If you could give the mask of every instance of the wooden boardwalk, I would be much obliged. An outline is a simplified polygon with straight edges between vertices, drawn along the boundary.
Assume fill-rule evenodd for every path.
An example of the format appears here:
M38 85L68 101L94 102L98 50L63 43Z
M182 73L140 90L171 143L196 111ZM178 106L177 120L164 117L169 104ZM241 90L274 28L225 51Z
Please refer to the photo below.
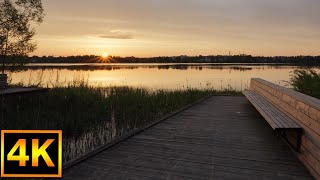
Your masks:
M273 130L268 124L260 115L245 97L228 97L217 96L208 99L190 108L185 110L170 118L111 147L64 171L64 179L169 179L262 179L313 179L308 172L281 138L276 135Z
M6 88L8 89L4 89L0 90L0 96L7 96L22 95L26 95L35 94L44 93L48 91L50 89L46 88Z

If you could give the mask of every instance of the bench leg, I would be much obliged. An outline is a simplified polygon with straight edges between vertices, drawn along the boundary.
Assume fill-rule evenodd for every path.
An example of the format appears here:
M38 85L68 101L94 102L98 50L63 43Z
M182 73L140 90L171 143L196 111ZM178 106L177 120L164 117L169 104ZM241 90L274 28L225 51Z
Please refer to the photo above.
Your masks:
M300 152L301 143L302 135L302 129L297 129L296 131L297 135L296 150L298 152Z
M285 141L297 152L300 152L301 143L302 133L302 129L297 129L295 130L297 137L296 135L297 140L296 138L296 143L295 145L290 142L287 136L286 130L284 130L280 131L280 134Z
M282 135L287 142L288 140L286 130L283 130L282 133Z

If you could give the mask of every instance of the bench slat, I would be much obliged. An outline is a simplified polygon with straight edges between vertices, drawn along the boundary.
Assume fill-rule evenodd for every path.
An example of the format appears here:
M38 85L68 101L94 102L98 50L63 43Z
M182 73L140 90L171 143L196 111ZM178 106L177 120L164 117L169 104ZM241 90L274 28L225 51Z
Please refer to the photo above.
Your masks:
M282 111L279 110L279 108L274 108L275 113L281 117L283 119L285 119L285 122L290 124L292 127L296 127L298 124L296 122L292 121L292 119L290 117L283 113L277 113ZM255 89L254 90L260 97L260 99L265 100L263 99L268 99L268 97L265 97L265 95L267 92L261 88L253 84L252 83L251 87ZM271 102L268 102L273 106Z
M255 92L250 90L245 90L243 93L254 106L265 119L270 125L273 129L284 129L293 128L291 129L302 128L296 123L289 117L279 110L273 105L262 97L262 96Z
M272 108L266 104L265 103L263 99L260 98L254 97L257 98L257 103L261 102L260 103L260 106L264 107L263 108L263 110L267 111L267 112L270 117L271 118L275 120L278 124L282 124L279 126L284 127L290 127L290 125L283 121L280 116L275 113L273 108Z
M259 106L259 103L258 102L249 91L244 91L244 94L248 99L254 106L259 112L266 120L271 126L274 130L277 127L282 128L283 126L282 124L277 121L272 120L272 119L269 115L268 111L263 107Z
M259 103L263 104L268 107L269 107L268 110L275 118L279 122L284 126L282 127L289 128L299 128L301 127L288 116L285 114L271 103L267 101L264 97L257 93L253 91L252 92L253 96L256 98Z
M288 116L284 115L284 113L283 113L269 102L266 102L268 101L264 99L261 95L257 95L257 99L262 103L266 103L271 104L269 105L273 107L269 109L271 110L269 111L273 111L272 112L276 118L280 123L284 125L284 127L294 127L292 128L296 127L296 123L295 125Z

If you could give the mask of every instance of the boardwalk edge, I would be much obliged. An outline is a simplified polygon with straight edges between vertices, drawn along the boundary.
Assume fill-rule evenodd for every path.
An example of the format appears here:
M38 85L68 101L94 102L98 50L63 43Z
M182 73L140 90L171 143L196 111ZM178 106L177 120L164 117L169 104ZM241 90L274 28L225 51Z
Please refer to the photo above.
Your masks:
M216 96L214 95L209 95L209 96L202 98L196 101L173 112L168 114L161 118L153 122L152 122L141 128L133 130L128 133L117 138L104 145L102 145L98 147L94 150L84 154L83 155L79 157L74 159L67 162L63 165L63 170L65 170L80 163L85 160L109 148L121 142L122 141L127 139L151 127L181 112L198 104L210 98Z

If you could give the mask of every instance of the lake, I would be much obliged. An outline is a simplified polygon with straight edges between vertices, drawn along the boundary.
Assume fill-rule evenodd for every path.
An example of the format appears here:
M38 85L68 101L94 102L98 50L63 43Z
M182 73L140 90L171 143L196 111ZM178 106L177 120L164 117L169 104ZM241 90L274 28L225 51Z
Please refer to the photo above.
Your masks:
M234 64L175 64L171 63L167 64L157 64L148 64L30 64L13 71L8 72L11 83L21 83L25 85L33 85L41 82L42 85L51 87L58 83L63 85L76 80L86 80L90 85L97 86L123 86L144 87L152 90L161 89L174 89L197 88L203 88L212 87L219 90L229 88L238 90L242 90L249 86L250 78L257 77L282 85L289 86L286 82L290 79L290 75L292 71L299 68L298 66L291 66L267 64L260 65ZM315 67L316 71L320 72L320 67Z

